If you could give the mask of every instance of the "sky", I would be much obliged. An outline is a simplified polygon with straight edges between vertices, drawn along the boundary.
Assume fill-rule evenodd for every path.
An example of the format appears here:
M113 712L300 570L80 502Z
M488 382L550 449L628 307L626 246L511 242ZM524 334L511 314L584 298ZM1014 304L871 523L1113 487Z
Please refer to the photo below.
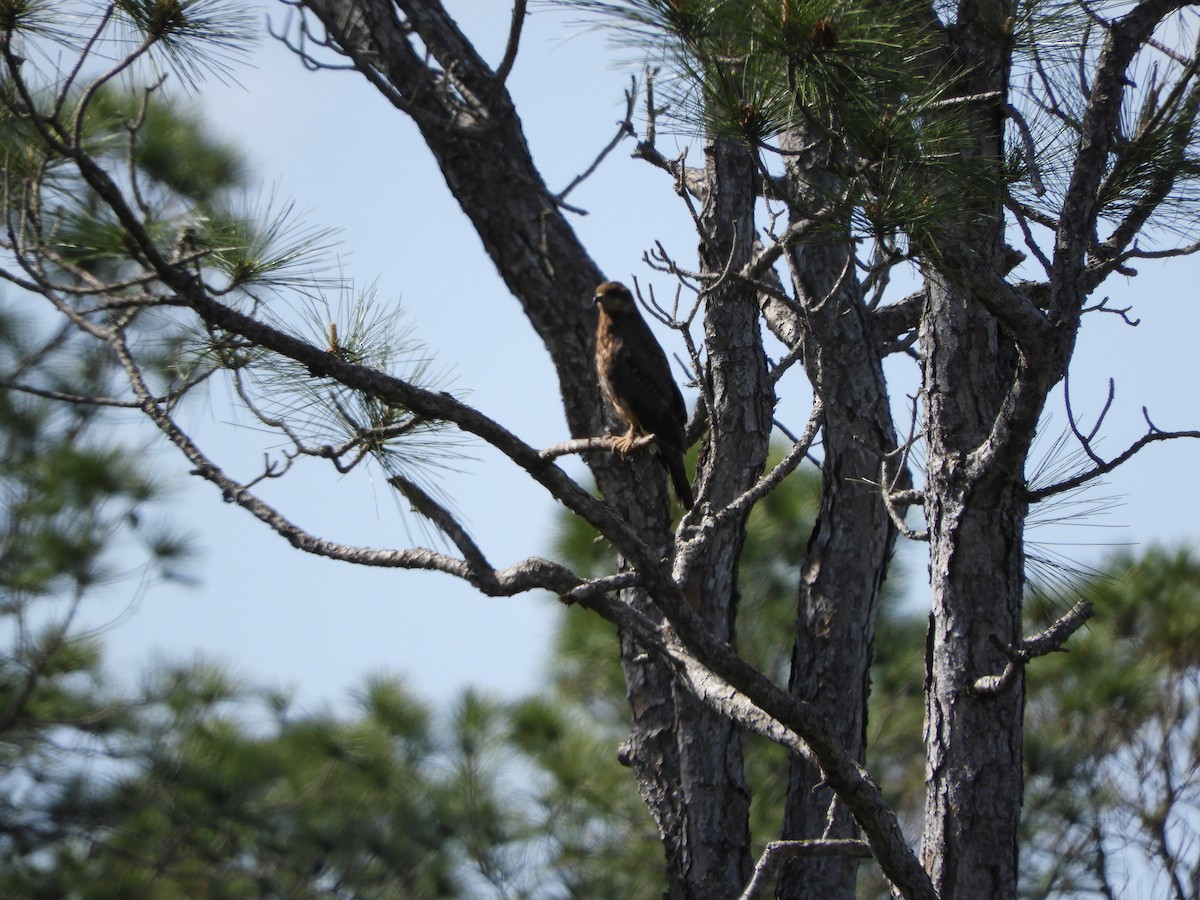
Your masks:
M87 611L92 624L106 627L111 666L133 676L154 660L216 659L252 683L291 688L302 707L338 706L369 673L393 672L432 703L449 703L467 686L511 698L534 690L541 684L558 609L550 597L485 598L446 575L360 568L302 554L187 472L186 462L166 449L150 453L150 462L174 489L163 514L195 536L197 586L119 585ZM282 44L266 37L229 85L208 81L194 96L212 129L245 152L262 196L294 200L308 226L338 228L337 262L342 274L397 305L451 388L537 447L567 438L552 368L539 341L499 279L412 124L354 72L307 72ZM1145 264L1138 279L1114 279L1101 290L1117 306L1131 305L1142 323L1133 329L1114 316L1089 316L1072 370L1072 397L1077 413L1095 415L1104 404L1109 377L1116 380L1116 400L1106 421L1102 451L1113 455L1142 434L1142 404L1160 428L1200 428L1197 402L1200 260ZM572 25L570 16L540 7L529 19L510 84L535 157L551 186L566 186L617 131L629 78L602 33ZM1088 496L1117 499L1117 508L1085 525L1036 529L1030 538L1078 562L1095 564L1113 546L1199 540L1200 481L1194 475L1200 443L1150 447ZM670 280L646 269L641 254L659 239L680 259L694 259L696 237L667 176L630 157L626 142L569 199L589 212L572 222L608 277L653 284L669 296ZM322 537L374 547L399 548L427 539L375 472L342 474L311 460L263 491L288 517ZM550 551L556 517L555 503L497 454L474 444L444 481L476 538L497 567ZM218 386L185 410L184 428L237 477L251 478L281 445L237 414L230 393ZM508 26L509 6L496 0L461 0L447 5L488 60L499 60ZM808 394L799 387L782 398L778 417L797 431L807 418ZM887 374L899 386L915 385L913 366L894 360ZM915 603L920 603L920 553L906 552ZM262 2L278 32L288 17L283 5ZM1043 428L1050 439L1066 426L1061 413Z

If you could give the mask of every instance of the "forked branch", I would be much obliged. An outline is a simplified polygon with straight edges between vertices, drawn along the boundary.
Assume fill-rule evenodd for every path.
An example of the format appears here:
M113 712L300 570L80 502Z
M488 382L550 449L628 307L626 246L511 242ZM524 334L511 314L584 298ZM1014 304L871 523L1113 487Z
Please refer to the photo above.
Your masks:
M1142 411L1148 432L1111 460L1105 460L1096 453L1091 444L1091 439L1095 434L1095 430L1083 436L1072 419L1071 427L1089 457L1095 464L1092 468L1059 482L1040 489L1027 491L1025 496L1029 502L1035 503L1052 496L1073 490L1116 469L1150 444L1163 441L1187 438L1200 440L1200 430L1162 431L1149 418L1147 409L1143 407Z
M1008 658L1008 662L1001 674L978 677L971 686L971 691L977 695L995 695L1005 690L1032 659L1060 650L1066 642L1094 613L1092 603L1082 598L1066 613L1045 630L1015 646L1006 645L994 634L989 636L991 644Z

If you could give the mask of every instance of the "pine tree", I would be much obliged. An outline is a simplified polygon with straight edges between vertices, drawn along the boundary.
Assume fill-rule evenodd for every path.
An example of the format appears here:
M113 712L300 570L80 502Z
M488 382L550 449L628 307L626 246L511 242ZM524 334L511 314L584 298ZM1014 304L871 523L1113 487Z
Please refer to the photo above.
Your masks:
M1029 508L1106 473L1149 443L1198 433L1149 429L1124 452L1105 458L1095 446L1100 423L1069 423L1088 463L1058 484L1028 485L1024 466L1047 399L1068 370L1091 294L1137 260L1194 253L1197 81L1193 4L1174 0L1103 4L966 0L949 4L758 0L581 0L572 7L602 16L651 59L642 116L632 93L621 135L637 135L636 156L663 171L664 196L681 196L700 241L695 263L660 245L647 258L689 303L655 310L680 334L701 398L688 435L700 445L695 509L674 527L660 473L648 453L616 454L592 365L594 314L585 303L604 277L570 224L570 206L543 182L506 81L516 62L527 3L516 0L506 52L490 66L437 0L300 0L290 39L308 67L354 68L419 130L455 197L554 363L571 442L539 450L436 384L383 305L352 296L343 317L325 315L337 284L312 276L326 235L270 210L259 224L178 189L149 191L151 157L140 154L166 72L196 88L206 71L229 76L251 30L243 6L206 0L122 0L69 29L52 4L15 0L0 11L0 105L5 111L9 280L48 300L55 315L122 373L131 402L220 494L305 551L362 565L442 570L493 596L544 588L615 623L633 723L624 753L664 843L669 897L737 896L753 873L743 732L764 734L790 752L789 797L769 867L787 855L779 896L851 897L857 859L870 856L898 893L909 898L1010 898L1016 896L1026 665L1076 632L1092 610L1082 602L1032 638L1022 622ZM919 852L864 764L871 648L891 639L876 630L879 595L898 534L928 543L932 586L924 695L927 781ZM436 466L454 435L483 440L604 537L619 554L616 571L596 578L538 556L498 569L437 490ZM819 436L823 494L812 539L792 567L799 602L786 690L735 650L740 566L749 514L813 449ZM350 547L299 527L255 489L288 473L299 457L328 459L340 475L367 461L444 539L443 549ZM255 477L236 479L180 426L175 410L207 379L230 384L243 409L287 444ZM816 399L782 462L765 469L781 376L801 368ZM913 357L921 380L911 423L896 423L882 360L895 352ZM90 140L110 83L128 71L151 83L132 113L119 113L109 141ZM138 329L154 316L189 335L169 368ZM61 196L88 197L98 229L60 229ZM555 462L564 453L583 453L603 499L591 495ZM665 157L654 138L669 125L694 141L683 157ZM920 289L895 297L890 274L911 264ZM767 332L785 345L781 360L768 359Z

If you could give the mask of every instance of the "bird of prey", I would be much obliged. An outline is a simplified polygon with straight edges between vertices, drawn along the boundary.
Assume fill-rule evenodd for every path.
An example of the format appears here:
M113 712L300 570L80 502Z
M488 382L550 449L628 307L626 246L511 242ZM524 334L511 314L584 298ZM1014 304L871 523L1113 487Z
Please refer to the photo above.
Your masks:
M691 488L684 466L686 411L681 394L671 374L667 358L641 315L629 290L622 283L610 281L597 286L594 300L599 312L596 336L596 367L603 396L628 427L628 432L614 443L616 449L624 458L639 435L654 435L658 456L670 476L677 498L687 510L694 506Z

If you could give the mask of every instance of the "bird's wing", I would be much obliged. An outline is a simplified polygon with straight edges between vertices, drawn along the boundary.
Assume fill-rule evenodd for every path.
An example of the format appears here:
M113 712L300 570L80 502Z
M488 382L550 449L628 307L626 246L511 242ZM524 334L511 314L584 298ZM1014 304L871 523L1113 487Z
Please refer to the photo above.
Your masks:
M631 327L622 336L622 348L613 360L608 375L614 390L637 419L637 423L643 431L656 434L665 445L681 448L686 413L681 394L673 378L665 355L644 322L636 322L641 328Z

